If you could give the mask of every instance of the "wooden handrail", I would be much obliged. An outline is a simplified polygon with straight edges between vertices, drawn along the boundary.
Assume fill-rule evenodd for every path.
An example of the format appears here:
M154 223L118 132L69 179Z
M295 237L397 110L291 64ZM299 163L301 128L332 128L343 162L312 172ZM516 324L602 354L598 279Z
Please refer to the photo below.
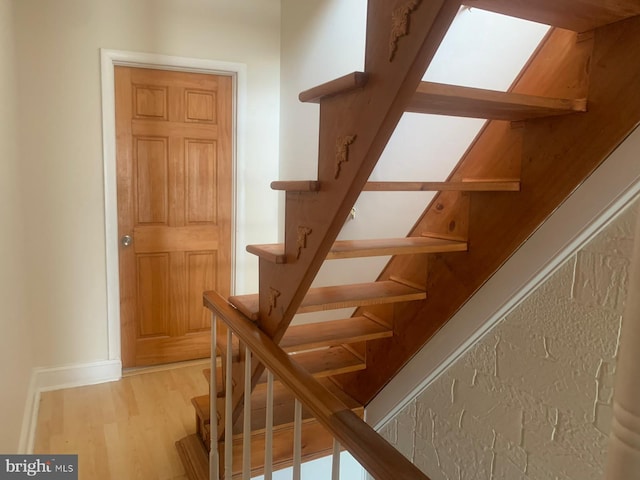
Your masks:
M429 480L429 478L355 414L335 396L329 392L312 376L294 361L261 330L216 292L205 292L204 297L204 304L222 320L240 339L266 368L274 374L313 414L318 421L330 432L376 480Z

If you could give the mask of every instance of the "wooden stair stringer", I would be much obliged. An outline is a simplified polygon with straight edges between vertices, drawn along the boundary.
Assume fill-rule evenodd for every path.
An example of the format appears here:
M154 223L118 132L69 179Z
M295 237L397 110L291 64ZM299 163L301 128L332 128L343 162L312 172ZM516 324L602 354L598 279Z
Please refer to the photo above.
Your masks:
M411 34L397 38L392 60L389 43L394 5L384 0L371 0L368 7L367 46L365 69L370 79L364 88L322 100L320 106L320 129L318 178L324 188L317 192L287 193L286 200L285 264L275 265L260 260L260 287L259 324L276 342L280 340L327 255L350 211L417 87L423 74L459 8L460 2L445 0L423 3L410 13Z
M461 0L435 0L428 2L418 2L407 10L385 0L368 0L365 63L365 75L369 80L360 88L322 98L320 102L320 122L318 166L318 180L323 187L320 191L287 192L285 199L285 246L286 264L275 264L259 259L259 312L257 323L261 329L278 344L292 320L358 197L404 112L461 5ZM244 381L234 376L234 421L240 416ZM252 367L252 386L256 385L264 369L260 363ZM403 22L407 31L402 31Z
M394 329L398 334L392 338L378 341L368 351L366 371L334 378L349 394L366 405L386 383L509 257L583 180L591 174L640 122L640 91L636 88L640 78L640 68L632 61L640 52L640 16L596 30L585 40L568 31L555 29L513 87L517 91L525 91L543 95L578 96L588 91L590 112L569 117L526 122L523 126L521 192L515 195L492 193L473 196L470 207L469 252L432 256L429 264L427 288L430 297L420 304L407 304L394 319ZM506 128L503 122L490 122L482 134L457 167L453 177L465 177L491 174L482 171L482 160L500 158L505 150L512 148L508 139L501 141ZM438 195L418 222L412 234L432 230L439 220L434 207L440 199ZM379 278L395 274L406 276L407 260L393 258Z

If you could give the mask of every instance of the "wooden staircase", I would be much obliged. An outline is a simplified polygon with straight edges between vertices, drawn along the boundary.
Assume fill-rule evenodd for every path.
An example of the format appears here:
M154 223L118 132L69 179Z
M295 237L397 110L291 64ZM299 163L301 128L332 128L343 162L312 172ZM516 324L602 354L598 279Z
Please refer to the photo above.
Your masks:
M561 27L550 32L508 93L423 82L422 77L461 3L450 0L369 0L365 72L355 72L300 94L301 101L320 103L320 143L317 178L306 181L276 181L271 187L286 192L284 244L247 246L247 250L259 257L259 294L229 297L229 302L323 382L352 408L359 412L386 383L606 157L640 121L640 0L542 0L535 2L515 2L511 0L466 0L467 5ZM368 182L376 163L404 111L481 118L489 120L446 182ZM439 192L406 238L335 241L359 194L369 191L427 191ZM311 288L312 281L325 260L388 255L393 256L376 282ZM290 462L291 400L280 391L277 450L279 466ZM353 317L307 325L289 326L296 313L356 307ZM305 459L328 452L316 423L309 417L304 425L309 432ZM199 440L208 446L208 396L195 400ZM196 459L194 437L179 442L179 449L194 478L199 478ZM251 372L256 414L263 407L263 369L257 364ZM241 421L242 374L234 371L235 425ZM259 447L263 424L255 423L252 438ZM254 458L251 467L256 474L261 469L260 458ZM239 448L238 433L233 430L234 448ZM224 440L224 426L219 422L220 441Z

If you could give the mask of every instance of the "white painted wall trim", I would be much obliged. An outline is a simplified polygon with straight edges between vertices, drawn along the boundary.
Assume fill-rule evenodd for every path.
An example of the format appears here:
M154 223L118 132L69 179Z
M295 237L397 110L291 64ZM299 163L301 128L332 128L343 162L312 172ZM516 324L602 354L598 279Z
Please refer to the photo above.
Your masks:
M417 395L457 360L547 278L570 256L601 230L612 217L632 201L640 191L640 127L636 129L589 178L577 189L503 266L405 366L366 408L366 421L378 430L403 409Z
M120 334L120 307L119 284L117 203L114 69L116 65L162 69L221 75L233 76L233 155L232 242L231 289L233 294L236 283L236 259L238 255L236 238L238 225L238 192L243 191L242 178L236 173L245 169L244 145L247 89L246 84L246 64L191 58L105 49L101 49L102 126L103 136L104 193L105 197L105 230L108 334L108 359L120 361L121 357Z
M32 371L27 396L27 402L25 408L19 445L19 453L33 453L41 392L102 383L119 380L121 378L122 366L120 360L109 360L83 364L44 368L34 368Z

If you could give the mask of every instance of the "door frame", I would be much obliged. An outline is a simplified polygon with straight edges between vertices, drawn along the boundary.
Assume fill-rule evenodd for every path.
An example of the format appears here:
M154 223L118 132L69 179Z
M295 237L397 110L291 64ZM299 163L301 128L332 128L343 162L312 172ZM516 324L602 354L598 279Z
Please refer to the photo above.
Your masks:
M231 229L231 293L235 292L237 251L236 238L238 192L243 191L243 186L236 183L242 179L237 174L238 165L244 165L244 132L246 105L246 64L203 59L107 49L100 49L101 65L102 123L104 186L106 270L108 350L109 360L121 361L121 350L118 228L116 161L115 94L114 72L116 66L137 67L220 75L232 77L232 206Z

